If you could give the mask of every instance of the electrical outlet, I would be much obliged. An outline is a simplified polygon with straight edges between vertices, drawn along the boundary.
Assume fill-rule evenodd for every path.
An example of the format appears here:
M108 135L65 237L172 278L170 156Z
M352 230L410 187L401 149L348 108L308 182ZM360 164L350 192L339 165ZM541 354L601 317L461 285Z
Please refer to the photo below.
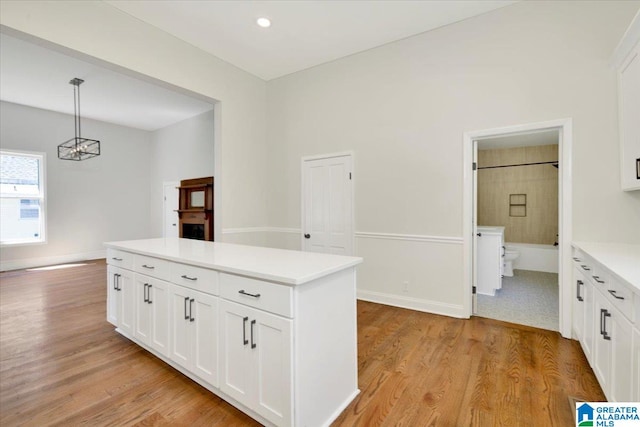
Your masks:
M408 281L404 281L403 284L403 292L406 293L409 291L409 283Z

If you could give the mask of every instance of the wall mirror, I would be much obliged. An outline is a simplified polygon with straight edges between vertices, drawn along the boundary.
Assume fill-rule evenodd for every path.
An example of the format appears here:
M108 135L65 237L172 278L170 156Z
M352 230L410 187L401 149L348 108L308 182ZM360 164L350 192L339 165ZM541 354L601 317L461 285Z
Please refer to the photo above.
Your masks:
M204 198L205 194L204 190L199 190L201 191L194 191L190 192L190 197L189 204L191 208L203 208L204 206Z

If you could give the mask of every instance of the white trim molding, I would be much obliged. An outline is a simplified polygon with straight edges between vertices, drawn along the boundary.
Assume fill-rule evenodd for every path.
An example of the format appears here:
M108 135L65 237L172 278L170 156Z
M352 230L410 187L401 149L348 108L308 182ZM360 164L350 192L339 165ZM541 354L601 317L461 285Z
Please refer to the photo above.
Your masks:
M357 289L357 299L365 301L388 305L396 307L409 309L428 313L448 316L458 318L468 318L464 306L433 301L422 299L372 291L361 290Z
M106 250L99 250L90 252L64 255L47 257L33 258L29 258L5 261L0 262L0 271L7 271L24 269L38 267L82 261L92 260L106 258Z
M298 234L302 231L298 228L271 227L243 227L241 228L227 228L223 229L222 234L237 234L248 233L271 232L276 232L292 234Z
M433 243L454 244L463 244L464 240L463 237L436 236L422 235L399 234L391 233L361 232L356 232L355 234L356 238L385 239L384 240L414 241Z

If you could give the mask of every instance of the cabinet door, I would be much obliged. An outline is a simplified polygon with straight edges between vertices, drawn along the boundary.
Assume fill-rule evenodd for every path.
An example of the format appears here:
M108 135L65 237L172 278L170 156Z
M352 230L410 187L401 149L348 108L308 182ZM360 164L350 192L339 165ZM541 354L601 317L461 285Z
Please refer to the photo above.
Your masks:
M252 387L251 348L249 343L250 337L250 316L255 310L238 304L221 299L220 304L220 369L221 373L220 384L220 389L227 394L238 401L250 407L253 398L251 392Z
M120 295L118 289L118 275L120 270L119 268L108 265L107 270L108 281L107 286L107 321L117 327L118 325L119 299Z
M573 273L574 278L573 285L574 289L573 310L573 328L575 336L579 341L583 342L585 315L585 302L584 295L585 281L582 275L575 267Z
M637 169L636 159L640 158L640 125L637 118L640 117L640 44L637 44L621 67L619 78L620 116L620 138L622 186L623 190L635 190L640 189L640 180Z
M145 344L149 344L151 331L151 325L150 310L147 302L148 298L148 289L150 277L138 274L134 275L135 313L135 331L134 336L139 339Z
M193 319L190 326L192 335L192 356L193 361L192 370L195 374L216 387L218 387L218 370L217 365L218 355L217 351L218 347L218 298L196 291L192 291L192 296L190 301L191 319Z
M135 293L133 277L133 273L127 270L120 270L119 285L120 290L119 303L119 309L118 313L119 321L118 325L119 329L130 336L134 335L135 316L136 308Z
M163 280L152 279L149 284L148 297L148 304L150 315L151 330L149 344L151 347L163 355L169 356L169 333L170 329L169 320L170 315L169 300L169 284Z
M608 397L610 396L610 373L611 351L611 340L606 339L603 330L611 331L610 326L610 317L606 317L605 314L611 311L611 307L602 294L598 291L594 291L594 345L593 349L594 353L594 362L592 366L595 374L605 395Z
M600 336L599 334L595 334L597 324L599 317L594 316L595 311L594 304L594 289L592 283L588 280L584 280L584 285L582 286L583 308L584 325L581 343L582 343L582 347L586 357L590 364L593 365L593 347L594 339Z
M640 331L637 329L633 329L633 352L632 365L633 363L632 375L634 387L633 394L633 398L630 400L636 402L640 401Z
M261 311L255 310L249 325L249 339L255 373L256 400L254 410L267 419L277 425L291 425L292 415L292 393L293 388L292 379L292 320L287 319Z
M189 336L190 330L190 318L189 314L191 293L186 288L171 285L169 293L170 299L170 320L171 336L170 353L169 355L172 360L185 368L189 369L190 359L190 344L191 340Z
M623 402L628 402L633 401L632 386L633 383L632 378L633 371L632 362L632 327L630 323L619 310L613 308L612 317L608 318L606 327L611 337L611 368L610 393L607 397L612 401Z

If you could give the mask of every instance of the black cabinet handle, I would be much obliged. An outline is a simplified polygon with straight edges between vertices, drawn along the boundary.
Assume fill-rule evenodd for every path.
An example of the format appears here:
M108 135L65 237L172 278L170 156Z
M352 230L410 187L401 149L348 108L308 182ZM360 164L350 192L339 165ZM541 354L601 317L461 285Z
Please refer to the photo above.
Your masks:
M309 234L304 234L305 239L310 239L311 235Z
M256 298L258 298L261 296L258 292L258 294L253 294L249 293L244 290L240 290L239 292L240 294Z
M255 319L251 321L251 327L250 325L251 331L250 329L251 335L251 347L252 349L256 348L257 345L256 344L254 341L254 325L256 324L256 320Z
M190 277L186 275L182 275L181 278L188 280L195 281L197 280L197 277Z
M243 345L247 345L249 342L246 338L246 324L248 320L248 317L244 317L243 320Z
M143 298L145 303L148 303L149 300L148 299L147 287L149 286L148 283L145 283L144 286L143 294Z
M185 297L184 304L184 311L185 315L184 319L186 320L190 319L190 317L187 313L187 305L189 301L189 297Z
M150 293L152 286L150 283L148 286L148 290L147 299L149 304L152 304L151 296Z
M149 269L153 269L156 267L152 266L149 266L145 264L143 264L142 267L145 268Z
M611 317L611 313L607 312L609 311L605 309L604 311L603 322L603 338L606 340L611 340L611 336L609 336L607 331L606 328L606 319L607 317Z
M588 271L592 270L586 265L581 265L581 266L584 270Z
M583 297L580 294L580 286L584 284L582 280L577 280L576 291L576 297L578 301L584 301Z
M123 260L122 258L112 257L112 260L119 261L123 261Z
M505 257L506 255L506 248L503 244L502 249L502 253L501 257Z
M604 284L605 282L606 281L600 280L599 276L592 275L594 276L591 277L593 277L595 281L601 284Z
M193 316L193 309L192 305L195 300L193 299L191 299L189 305L189 316L190 322L194 322L195 320L195 318Z
M608 290L609 293L615 298L620 300L624 300L626 298L617 295L615 290Z
M116 289L117 291L121 291L122 290L121 285L120 277L121 279L121 274L116 274Z
M114 273L113 276L113 289L117 291L118 289L117 282L117 278L118 274L116 273Z
M600 309L600 334L603 335L604 335L604 325L603 327L604 321L604 313L607 311L604 309Z
M575 257L573 257L573 260L577 262L581 262L581 260L579 258Z

